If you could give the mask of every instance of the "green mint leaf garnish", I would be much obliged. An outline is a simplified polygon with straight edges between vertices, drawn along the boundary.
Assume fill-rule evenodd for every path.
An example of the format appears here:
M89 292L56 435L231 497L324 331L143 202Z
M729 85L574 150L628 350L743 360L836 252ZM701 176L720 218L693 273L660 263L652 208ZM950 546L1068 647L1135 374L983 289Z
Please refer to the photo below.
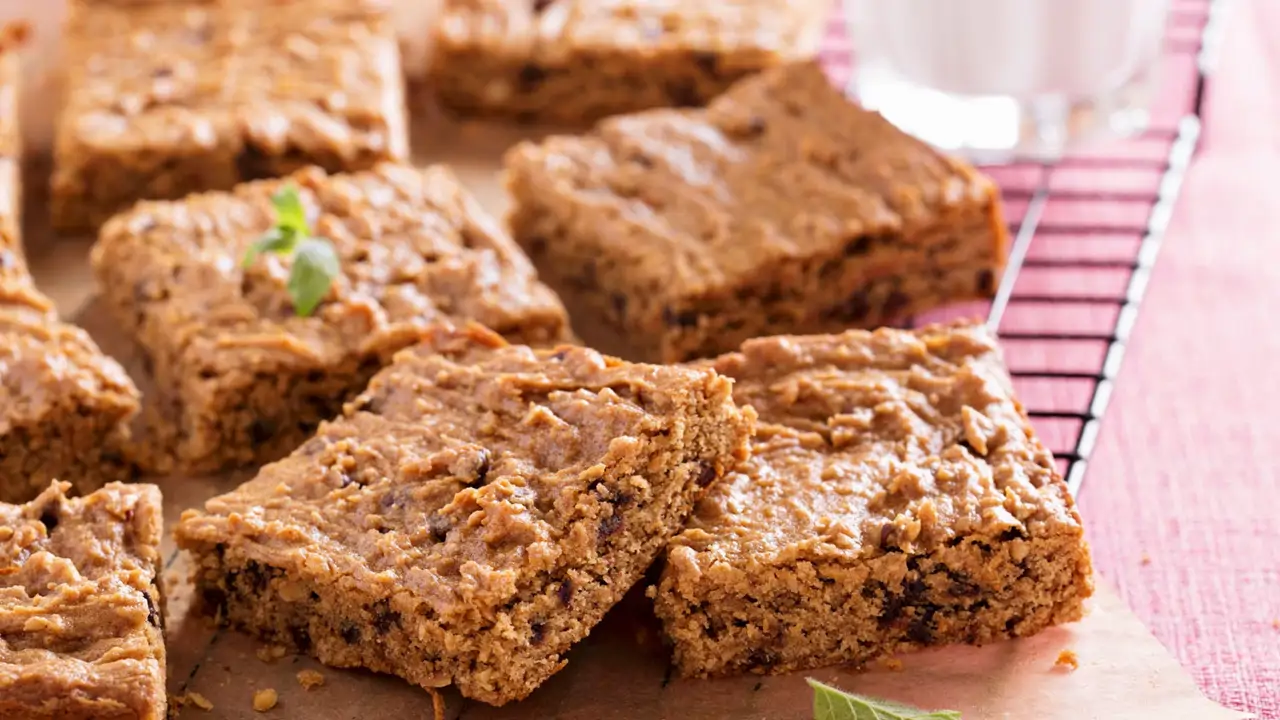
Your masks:
M291 232L295 234L306 235L309 231L304 207L297 189L292 183L286 183L272 195L272 202L276 212L276 226L283 232Z
M287 289L298 316L310 316L329 291L333 281L340 272L339 260L332 244L327 239L311 236L304 208L297 189L292 183L286 183L272 196L276 225L248 248L241 263L247 269L264 253L294 256Z
M296 236L292 233L281 232L279 228L274 228L252 244L246 252L241 265L245 268L250 267L262 253L270 252L280 254L288 254L293 252L296 242Z
M808 677L807 682L814 690L814 700L813 704L814 720L961 720L960 712L947 710L930 712L891 702L848 693Z
M331 243L321 238L309 238L299 243L294 256L294 263L288 283L288 289L298 314L304 316L310 315L328 292L333 278L339 273L339 261Z

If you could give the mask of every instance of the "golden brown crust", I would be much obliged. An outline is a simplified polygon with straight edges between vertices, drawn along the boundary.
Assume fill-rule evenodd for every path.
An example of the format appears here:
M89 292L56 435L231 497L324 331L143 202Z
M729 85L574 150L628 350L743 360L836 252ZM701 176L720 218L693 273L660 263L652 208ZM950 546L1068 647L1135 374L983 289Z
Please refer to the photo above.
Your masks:
M873 326L950 301L992 294L1007 250L996 185L976 170L904 134L879 115L857 107L832 85L817 64L805 63L775 69L739 83L703 111L658 110L607 119L586 136L560 136L517 146L507 154L508 182L515 204L511 222L514 234L556 288L610 324L621 324L632 340L631 355L674 362L730 351L752 336L836 331L852 326Z
M32 499L54 478L71 482L78 492L88 492L111 480L127 478L131 472L120 456L127 434L126 424L138 408L138 393L117 362L103 355L84 330L59 321L54 304L35 288L25 261L19 228L20 186L20 140L17 119L18 57L0 46L0 501L21 502Z
M162 513L160 492L155 486L110 484L86 497L67 499L68 485L56 483L27 505L0 504L0 717L29 719L160 720L165 717L165 652L162 635L162 598L159 583Z
M731 2L656 2L652 0L517 2L506 0L447 0L435 33L430 70L433 90L447 109L463 114L513 117L521 120L584 124L612 115L657 107L703 105L742 78L787 61L811 58L816 54L831 5L830 0L735 0Z
M176 202L144 202L105 225L93 252L93 266L114 314L149 354L162 402L173 406L173 417L157 418L176 434L178 465L204 470L276 459L303 442L319 421L332 416L396 351L419 340L432 321L480 322L516 341L545 345L570 339L567 316L557 296L543 285L521 251L447 169L384 165L363 173L330 175L313 168L291 176L310 212L312 231L335 244L342 273L313 316L297 317L286 290L291 258L266 254L244 269L244 251L274 223L271 197L283 181L262 181L238 186L234 191L197 194Z
M760 338L705 365L735 380L735 399L758 410L761 420L751 459L703 498L685 530L673 540L656 598L658 613L674 641L677 666L686 674L789 670L840 662L859 663L922 645L953 642L987 642L1079 618L1082 600L1091 593L1090 564L1078 514L1048 451L1039 443L1015 397L992 336L981 326L960 325L905 331L887 329L830 336Z
M403 351L343 413L285 460L265 467L255 480L184 515L176 531L179 545L195 554L199 591L233 623L274 641L312 652L328 664L394 673L427 689L454 683L464 695L497 705L523 697L565 664L564 655L638 579L684 520L698 495L745 455L754 415L733 406L730 383L710 370L629 364L577 346L543 351L508 345L497 335L476 326L460 330L437 328L426 343Z
M63 61L67 91L55 138L55 167L52 182L52 218L61 231L91 230L138 199L175 199L199 190L228 189L238 182L280 176L314 163L332 172L366 169L381 161L408 159L407 134L398 47L385 4L374 0L272 0L268 12L242 0L139 2L71 0L64 35Z

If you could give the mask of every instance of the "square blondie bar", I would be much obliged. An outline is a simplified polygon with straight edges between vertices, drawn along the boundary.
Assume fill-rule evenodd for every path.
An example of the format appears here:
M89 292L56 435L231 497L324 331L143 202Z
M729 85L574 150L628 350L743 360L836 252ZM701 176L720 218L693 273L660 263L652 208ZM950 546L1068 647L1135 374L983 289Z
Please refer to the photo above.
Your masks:
M817 64L804 63L771 70L740 83L704 110L658 110L607 119L586 136L560 136L515 147L507 156L508 182L515 206L511 219L514 234L553 286L604 323L620 327L631 343L625 352L639 359L677 361L729 352L748 338L784 333L834 332L853 326L876 326L946 302L991 295L1004 262L1007 241L997 187L973 168L899 131L879 115L857 107L832 86Z
M138 409L138 392L116 361L104 356L85 331L60 321L52 302L35 288L24 258L19 222L21 146L17 115L18 59L12 50L10 28L0 29L0 501L24 502L33 498L54 478L71 482L78 492L87 492L111 480L127 479L131 472L121 453L128 437L127 424Z
M16 720L163 720L166 716L166 655L163 639L162 594L160 585L162 514L160 490L152 485L111 484L82 498L68 499L66 483L55 483L27 505L0 504L0 717Z
M740 351L703 364L735 380L735 400L755 407L761 417L751 459L708 493L683 532L672 541L655 598L656 610L674 647L676 668L686 676L789 671L840 663L860 665L905 650L947 643L982 643L1032 634L1050 625L1078 619L1092 590L1091 565L1078 513L1048 450L1037 440L1016 398L992 337L983 327L960 325L909 331L885 329L826 336L761 338L747 342Z
M166 456L192 471L210 471L279 458L306 440L320 421L332 417L399 350L419 340L433 320L477 321L513 340L529 344L554 344L570 337L565 311L556 295L540 282L528 259L446 168L421 168L387 164L362 173L329 175L314 167L281 180L265 180L239 186L233 191L198 194L179 201L143 202L105 225L91 255L95 272L112 313L148 355L162 412L153 430L170 434ZM331 241L339 258L340 272L314 315L298 316L286 288L293 258L267 254L245 268L242 261L249 246L275 224L272 196L287 182L297 188L316 234Z
M55 137L55 166L52 181L52 221L63 231L89 231L139 199L176 199L194 191L231 188L236 182L281 176L313 163L333 172L366 169L381 161L408 157L403 87L397 42L385 6L360 0L272 0L268 10L253 0L134 0L124 3L95 0L71 0L64 35L65 100Z
M815 56L826 26L831 0L720 0L716 2L678 2L671 0L539 0L512 2L506 0L447 0L434 39L429 79L440 102L447 110L468 115L503 116L528 121L584 124L611 115L657 107L703 105L739 79L781 63Z
M565 665L565 652L586 634L640 577L692 510L695 499L745 455L755 413L735 407L730 383L710 370L629 364L577 346L542 351L506 344L499 336L473 325L463 329L437 328L427 342L402 352L340 416L285 460L266 466L254 480L183 515L176 532L179 545L193 554L198 592L230 624L312 654L327 664L393 673L428 689L453 683L465 696L496 705L522 698Z

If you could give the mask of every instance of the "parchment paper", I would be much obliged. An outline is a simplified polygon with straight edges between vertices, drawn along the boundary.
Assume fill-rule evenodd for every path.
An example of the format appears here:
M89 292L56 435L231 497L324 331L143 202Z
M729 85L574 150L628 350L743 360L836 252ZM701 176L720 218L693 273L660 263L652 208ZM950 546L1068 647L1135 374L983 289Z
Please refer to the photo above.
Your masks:
M878 667L860 674L836 668L792 675L685 681L671 677L656 621L637 587L569 657L569 666L526 700L496 709L445 692L449 720L500 720L520 718L699 720L799 720L812 717L807 675L852 691L894 699L928 708L961 710L967 720L994 719L1080 720L1146 718L1212 720L1246 717L1213 704L1201 695L1189 676L1112 592L1102 586L1084 621L1027 639L980 648L948 648L901 657L901 670ZM237 632L215 629L206 619L189 614L191 591L185 559L166 538L167 636L171 696L197 691L215 705L209 712L190 705L176 709L176 718L304 718L308 720L431 718L433 702L427 693L393 677L323 667L307 657L286 656L268 663L256 657L260 644ZM149 385L133 347L93 298L86 253L92 238L52 238L45 228L43 185L48 181L42 154L48 138L51 93L44 82L58 44L53 34L64 3L0 0L0 18L26 17L38 28L24 112L31 158L24 226L31 263L41 286L66 314L88 329L105 351L119 358L146 394ZM501 153L518 140L543 134L546 130L449 123L423 103L414 108L413 145L418 163L448 162L491 212L504 215L508 204L498 179ZM219 477L151 479L163 489L169 527L182 511L243 481L248 472ZM423 26L439 0L395 0L410 69L421 69ZM620 346L606 330L575 322L576 331L588 342L607 351ZM264 716L252 710L253 692L267 687L279 692L279 705ZM295 679L303 668L321 671L325 684L308 692ZM1062 650L1075 651L1080 666L1072 672L1054 665Z

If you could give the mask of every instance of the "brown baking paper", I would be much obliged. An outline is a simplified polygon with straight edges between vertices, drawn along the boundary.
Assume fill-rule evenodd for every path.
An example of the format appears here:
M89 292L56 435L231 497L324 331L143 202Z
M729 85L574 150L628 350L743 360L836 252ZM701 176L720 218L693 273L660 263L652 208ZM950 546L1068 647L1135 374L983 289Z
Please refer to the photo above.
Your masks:
M648 602L637 587L569 657L569 666L526 700L496 709L444 692L448 719L483 720L560 717L567 720L666 719L798 720L812 717L812 692L805 682L807 675L844 689L935 709L959 709L967 720L1008 718L1050 720L1169 718L1208 720L1248 717L1217 706L1201 695L1189 676L1111 591L1099 590L1084 621L1027 639L979 648L950 648L904 656L900 671L881 667L860 673L834 668L782 676L683 681L669 676L668 656ZM432 698L427 692L392 677L322 667L311 658L287 656L266 663L256 655L262 645L235 631L215 629L207 619L192 615L185 560L167 539L169 690L174 698L197 692L214 704L209 712L189 704L174 711L177 718L303 718L310 720L432 718ZM28 238L37 279L63 309L81 308L74 316L96 338L104 350L120 359L146 394L149 385L131 345L92 297L86 261L87 238L53 243L43 234L38 186L28 207ZM507 205L498 173L502 151L519 140L539 134L533 130L447 123L423 107L412 138L420 162L448 162L493 213L503 215ZM169 528L183 510L246 479L246 473L214 478L166 478L158 481L164 493ZM269 688L278 692L278 705L265 716L252 710L253 692ZM583 338L606 351L617 341L599 328L576 327ZM321 687L305 691L296 676L303 669L319 670L326 680ZM1061 650L1074 651L1080 665L1074 672L1054 665Z

